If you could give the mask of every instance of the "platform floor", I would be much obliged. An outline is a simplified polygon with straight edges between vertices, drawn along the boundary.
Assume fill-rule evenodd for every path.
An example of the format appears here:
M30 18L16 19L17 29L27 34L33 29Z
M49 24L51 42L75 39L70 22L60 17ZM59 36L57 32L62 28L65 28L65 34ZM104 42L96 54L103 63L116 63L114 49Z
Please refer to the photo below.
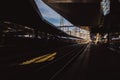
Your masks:
M77 44L64 46L56 48L48 49L50 48L43 50L33 51L29 54L27 53L21 56L13 56L15 55L9 57L9 56L1 58L0 76L1 80L43 80L120 80L120 53L113 51L110 49L105 45L101 44L97 45L90 43L88 44ZM24 64L20 65L22 63L26 63L24 62L28 61L28 64ZM32 54L34 53L41 53L39 54Z

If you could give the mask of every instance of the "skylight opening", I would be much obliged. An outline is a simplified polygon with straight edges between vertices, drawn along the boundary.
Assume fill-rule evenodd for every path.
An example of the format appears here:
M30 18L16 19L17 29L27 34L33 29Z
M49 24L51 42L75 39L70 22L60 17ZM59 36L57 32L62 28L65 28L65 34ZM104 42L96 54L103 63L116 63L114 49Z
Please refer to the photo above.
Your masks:
M60 18L63 16L60 15L47 5L41 0L35 0L36 5L37 4L39 11L40 11L43 18L44 19L49 22L55 26L60 26L61 25L60 22ZM63 17L64 23L64 25L67 26L71 26L72 24L64 18Z

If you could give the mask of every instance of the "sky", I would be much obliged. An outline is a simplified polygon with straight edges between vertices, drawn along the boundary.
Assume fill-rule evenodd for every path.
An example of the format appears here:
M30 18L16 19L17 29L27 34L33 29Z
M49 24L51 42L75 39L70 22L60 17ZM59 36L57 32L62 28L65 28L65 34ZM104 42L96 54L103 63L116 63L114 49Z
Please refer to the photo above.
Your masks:
M60 15L51 8L45 4L42 0L35 0L38 7L40 11L42 16L43 16L44 19L56 26L60 26L60 21L61 15ZM71 23L64 18L64 25L71 26L69 25L73 25Z
M49 22L56 26L60 26L60 19L62 16L55 11L44 3L42 0L35 0L36 3L38 7L43 18ZM64 18L63 17L64 21L64 25L69 26L73 25L72 26L74 25L68 21ZM83 33L86 33L86 30L81 29L79 30ZM74 26L75 27L71 27L68 29L72 30L76 27Z

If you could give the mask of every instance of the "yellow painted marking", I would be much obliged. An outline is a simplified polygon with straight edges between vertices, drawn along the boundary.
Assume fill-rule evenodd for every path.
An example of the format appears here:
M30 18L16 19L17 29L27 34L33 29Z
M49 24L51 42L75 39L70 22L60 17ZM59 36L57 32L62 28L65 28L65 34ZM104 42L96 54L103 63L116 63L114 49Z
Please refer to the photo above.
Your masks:
M48 54L34 58L21 63L18 65L25 65L33 63L39 63L47 61L50 61L54 59L56 54L56 51L55 53L49 54Z
M46 61L52 61L55 57L55 56L50 58Z
M54 53L50 55L38 60L33 63L40 63L46 61L50 61L54 59L56 54L57 53Z

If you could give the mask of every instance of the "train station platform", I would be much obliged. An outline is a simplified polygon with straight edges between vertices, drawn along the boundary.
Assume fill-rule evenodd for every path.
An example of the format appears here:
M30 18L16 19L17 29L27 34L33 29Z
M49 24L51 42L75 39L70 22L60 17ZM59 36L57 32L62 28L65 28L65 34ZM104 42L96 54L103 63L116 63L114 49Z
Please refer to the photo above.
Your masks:
M42 80L116 80L120 79L119 75L120 69L120 62L119 64L120 58L120 54L115 51L116 52L114 52L105 45L101 44L97 45L90 43L88 44L75 44L63 46L52 50L52 52L48 52L49 54L44 55L34 54L28 54L31 55L31 58L29 58L25 59L25 56L16 56L16 58L14 57L13 63L9 64L7 67L1 67L1 79L4 80L19 80L23 79ZM14 61L15 59L20 59L21 62L14 63L16 61ZM44 50L43 52L47 52L48 51ZM42 51L36 51L39 53ZM32 55L36 55L37 56L32 56ZM5 64L8 62L4 63ZM12 57L11 58L12 60Z
M0 80L120 80L120 22L120 0L6 0L1 0L0 3L0 61Z
M120 54L115 51L116 52L111 51L109 48L104 45L98 45L90 44L90 45L86 50L86 51L81 54L81 55L76 58L76 59L69 67L65 69L66 70L62 72L61 75L60 75L53 79L55 80L118 80L120 79L119 75L120 69L120 62L119 64L120 58L119 59L120 55ZM82 55L83 53L84 55L83 57Z

